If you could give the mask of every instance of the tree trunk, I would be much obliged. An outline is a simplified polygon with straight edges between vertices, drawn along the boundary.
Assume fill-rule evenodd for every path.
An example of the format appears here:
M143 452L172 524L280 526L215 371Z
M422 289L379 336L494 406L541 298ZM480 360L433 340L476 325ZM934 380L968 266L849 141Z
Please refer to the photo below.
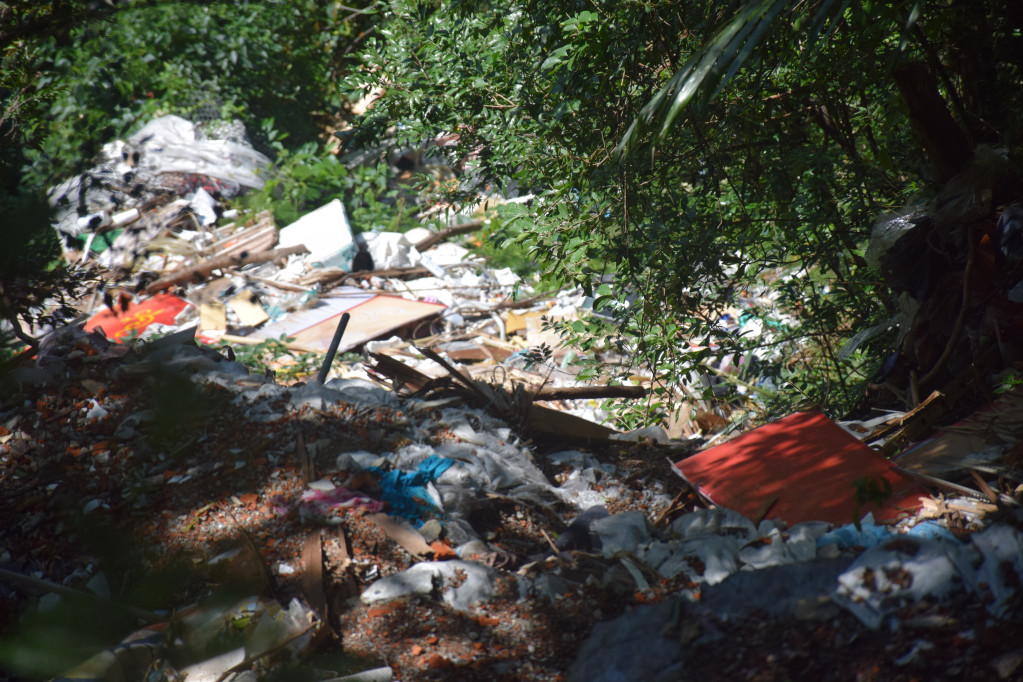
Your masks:
M965 134L953 118L946 103L940 94L936 80L922 63L912 62L895 69L894 79L906 104L912 124L921 137L925 151L937 172L939 181L945 182L964 168L972 155L972 149Z

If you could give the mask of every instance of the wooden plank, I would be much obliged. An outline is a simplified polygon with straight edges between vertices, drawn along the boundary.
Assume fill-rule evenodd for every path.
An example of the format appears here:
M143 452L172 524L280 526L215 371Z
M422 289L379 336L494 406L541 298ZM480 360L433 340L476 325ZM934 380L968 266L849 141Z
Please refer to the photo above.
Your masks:
M415 556L424 556L431 554L433 550L422 535L406 522L395 519L383 513L367 514L366 518L375 524L404 549Z

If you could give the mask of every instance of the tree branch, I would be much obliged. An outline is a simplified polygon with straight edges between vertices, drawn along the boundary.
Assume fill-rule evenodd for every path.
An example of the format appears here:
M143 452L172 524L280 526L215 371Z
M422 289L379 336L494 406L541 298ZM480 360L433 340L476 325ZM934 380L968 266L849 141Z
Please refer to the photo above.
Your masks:
M208 277L214 270L279 260L294 254L309 253L304 244L290 247L251 253L230 254L212 258L196 265L181 270L154 282L145 288L144 293L150 295L194 279L200 281Z

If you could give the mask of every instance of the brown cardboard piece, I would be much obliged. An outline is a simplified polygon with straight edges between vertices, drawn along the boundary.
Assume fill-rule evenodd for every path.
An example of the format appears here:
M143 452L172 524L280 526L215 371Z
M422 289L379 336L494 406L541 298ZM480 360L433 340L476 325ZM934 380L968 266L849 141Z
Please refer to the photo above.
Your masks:
M224 304L216 301L210 301L201 305L199 309L200 316L199 329L200 332L213 331L223 331L227 329L226 310Z
M347 311L351 317L337 352L342 353L362 345L367 341L394 334L403 329L425 321L441 313L446 307L440 304L411 301L396 296L374 295L353 287L340 287L329 297L325 297L309 308L292 312L284 319L264 326L253 335L257 338L277 339L283 334L304 346L326 351L329 347L341 315Z
M422 535L406 521L393 518L384 513L367 514L366 518L382 529L388 536L402 547L415 556L424 556L432 553L433 549L426 542Z
M237 315L242 326L257 326L267 321L270 317L256 301L253 293L249 291L244 291L231 298L228 302L235 313Z

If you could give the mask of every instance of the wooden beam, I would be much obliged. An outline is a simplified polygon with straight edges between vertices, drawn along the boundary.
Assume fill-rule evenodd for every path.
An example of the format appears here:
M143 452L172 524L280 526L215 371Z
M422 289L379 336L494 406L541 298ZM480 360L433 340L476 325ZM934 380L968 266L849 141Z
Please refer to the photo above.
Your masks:
M295 254L308 253L307 248L303 245L251 253L229 254L212 258L192 266L184 268L154 282L145 288L144 293L148 295L185 283L191 280L202 281L208 278L214 270L224 269L258 263L281 260Z

